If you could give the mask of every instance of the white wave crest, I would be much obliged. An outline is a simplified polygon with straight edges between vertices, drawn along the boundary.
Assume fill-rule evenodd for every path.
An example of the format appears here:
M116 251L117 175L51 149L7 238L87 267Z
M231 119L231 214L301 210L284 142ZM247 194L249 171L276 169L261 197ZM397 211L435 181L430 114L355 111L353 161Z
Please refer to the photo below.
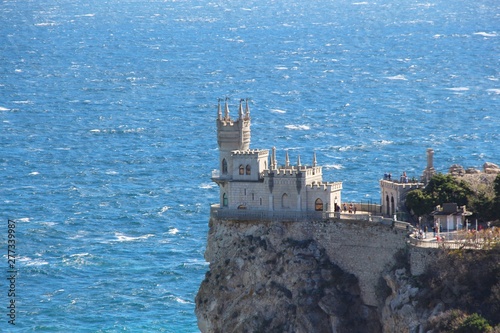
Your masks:
M147 239L150 237L154 237L154 234L148 234L136 237L127 236L121 233L115 233L115 236L119 242L127 242L141 240Z
M175 235L180 231L176 228L171 228L168 232L168 234L173 235Z
M285 128L293 130L309 130L310 128L310 126L306 125L285 125Z
M477 35L485 37L497 37L497 34L495 33L480 32L476 32L476 33L473 34L476 35Z
M277 109L271 109L270 111L273 113L283 114L287 112L285 110Z
M467 91L470 89L467 87L455 87L453 88L446 88L447 90L454 91Z
M396 75L394 76L386 77L387 79L392 80L401 80L405 81L408 79L403 75Z
M169 206L165 206L161 208L159 213L160 215L169 210L170 208Z
M25 266L37 266L48 265L48 262L44 260L40 259L33 259L29 257L19 257L18 260L20 262Z
M345 168L340 164L332 164L328 165L324 165L324 168L327 169L334 169L339 170Z
M58 25L54 22L43 22L39 23L35 23L34 26L42 27L49 26L53 26Z

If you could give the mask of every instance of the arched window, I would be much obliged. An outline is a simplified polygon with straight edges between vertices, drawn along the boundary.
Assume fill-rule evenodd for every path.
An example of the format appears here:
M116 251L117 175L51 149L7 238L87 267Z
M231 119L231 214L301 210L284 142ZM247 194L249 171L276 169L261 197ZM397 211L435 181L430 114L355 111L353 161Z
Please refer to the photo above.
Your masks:
M285 192L282 196L282 208L289 208L288 197L288 196Z
M246 175L250 175L251 173L251 166L250 165L246 165Z
M243 165L240 165L239 168L239 175L244 175L244 172L245 170Z
M390 206L389 197L390 196L386 195L386 214L389 215L390 215Z
M228 167L226 159L224 158L222 162L222 174L227 174L228 170Z
M391 215L394 215L395 211L394 202L394 197L391 196Z
M316 198L315 205L315 211L323 211L323 204L322 200L318 198L317 200Z
M228 205L228 200L227 195L225 192L223 195L223 207L227 207Z

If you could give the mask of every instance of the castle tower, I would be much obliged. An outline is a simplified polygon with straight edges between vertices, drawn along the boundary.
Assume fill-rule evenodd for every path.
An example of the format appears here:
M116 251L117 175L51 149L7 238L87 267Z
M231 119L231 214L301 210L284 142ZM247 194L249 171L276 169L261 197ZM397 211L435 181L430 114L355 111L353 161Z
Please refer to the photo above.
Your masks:
M432 148L428 148L427 151L427 166L423 172L422 179L423 184L428 184L428 183L432 177L436 172L433 166L433 159L434 151Z
M218 105L218 113L216 121L217 125L217 137L218 141L221 176L223 179L233 168L230 156L232 151L238 150L242 151L249 150L250 146L250 139L251 135L250 128L250 113L248 105L248 100L246 100L245 112L243 112L243 100L240 100L239 111L239 117L235 120L231 119L229 112L228 98L226 98L224 109L224 115L222 115L221 104L219 98Z

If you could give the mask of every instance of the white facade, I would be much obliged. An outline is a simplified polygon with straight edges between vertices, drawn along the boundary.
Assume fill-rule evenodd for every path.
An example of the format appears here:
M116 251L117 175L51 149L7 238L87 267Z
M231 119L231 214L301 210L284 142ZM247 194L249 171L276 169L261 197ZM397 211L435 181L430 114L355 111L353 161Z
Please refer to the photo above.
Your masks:
M316 158L314 154L312 166L301 165L299 156L296 165L290 165L287 152L285 164L281 166L277 165L275 148L269 157L269 150L250 149L250 116L247 102L244 113L242 102L240 103L238 120L232 120L229 116L229 109L226 100L224 117L222 113L220 103L218 108L217 129L219 152L220 169L213 172L212 178L220 187L220 201L219 208L223 210L244 209L254 211L296 212L334 212L337 206L340 210L342 182L322 182L322 167L316 165Z

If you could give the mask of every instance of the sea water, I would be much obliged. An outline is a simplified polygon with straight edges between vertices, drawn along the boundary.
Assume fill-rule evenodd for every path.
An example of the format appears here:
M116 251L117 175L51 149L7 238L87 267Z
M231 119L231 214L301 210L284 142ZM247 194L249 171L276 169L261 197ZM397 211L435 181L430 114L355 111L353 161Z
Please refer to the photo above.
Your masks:
M197 332L194 297L208 267L204 259L210 204L218 202L218 187L209 179L218 162L215 122L217 99L228 97L233 117L241 98L250 98L253 148L277 148L279 163L283 163L286 148L293 163L300 154L302 163L311 165L314 151L327 181L343 181L343 200L380 202L378 182L385 172L419 177L426 164L426 148L435 149L434 168L444 173L452 163L480 169L485 161L500 163L500 4L497 0L458 1L430 0L333 1L329 0L298 1L115 0L5 1L0 2L0 101L1 239L0 332ZM15 297L7 296L10 287L8 253L8 219L15 221ZM10 300L15 299L15 326L9 323Z

